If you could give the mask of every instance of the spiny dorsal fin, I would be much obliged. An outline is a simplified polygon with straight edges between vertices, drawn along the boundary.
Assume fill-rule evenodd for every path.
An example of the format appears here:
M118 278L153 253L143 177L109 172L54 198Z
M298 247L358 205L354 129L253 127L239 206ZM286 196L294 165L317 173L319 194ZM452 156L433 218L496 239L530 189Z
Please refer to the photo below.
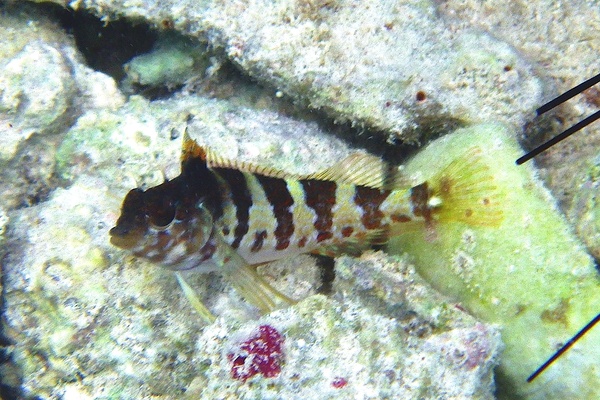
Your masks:
M403 177L395 167L391 167L385 162L376 156L360 152L354 153L330 167L322 171L307 175L293 174L271 167L257 165L244 161L230 160L219 155L211 149L198 144L185 132L182 158L182 162L189 158L199 157L206 161L208 168L221 168L234 169L244 172L278 178L299 180L306 179L325 180L380 189L393 189L399 187L410 187L408 180Z
M199 158L206 162L207 155L205 148L201 146L194 140L190 138L189 134L185 130L184 134L182 148L181 163L184 164L187 160L195 158Z
M290 178L299 179L301 178L294 175L272 167L260 166L244 161L229 160L217 154L209 148L206 149L207 164L209 168L220 168L235 169L243 172L262 175L272 177L285 179Z
M249 173L262 175L279 178L288 178L303 179L275 168L262 166L258 166L248 162L230 160L220 156L213 150L208 147L200 145L185 132L183 140L181 162L185 163L188 159L199 158L207 163L208 168L221 168L234 169Z

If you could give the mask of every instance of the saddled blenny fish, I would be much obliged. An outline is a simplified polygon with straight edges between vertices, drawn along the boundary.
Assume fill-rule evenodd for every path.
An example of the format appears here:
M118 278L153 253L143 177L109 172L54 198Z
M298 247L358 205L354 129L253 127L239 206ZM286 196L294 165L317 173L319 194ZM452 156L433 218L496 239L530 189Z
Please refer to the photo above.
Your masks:
M493 179L482 161L479 148L467 149L464 154L428 180L412 187L401 178L397 168L392 168L375 156L356 153L324 171L303 176L289 174L279 170L224 159L209 149L200 146L185 134L180 175L148 190L133 189L125 197L117 224L110 231L111 243L136 255L176 271L195 269L202 272L218 271L228 279L245 299L266 313L282 304L294 302L278 291L256 273L254 265L305 253L326 254L331 256L345 252L354 252L374 244L385 244L388 238L407 230L422 229L428 240L435 240L435 225L455 221L480 226L496 226L502 221L502 212ZM192 290L178 273L177 277L188 299L207 321L215 319L194 294Z

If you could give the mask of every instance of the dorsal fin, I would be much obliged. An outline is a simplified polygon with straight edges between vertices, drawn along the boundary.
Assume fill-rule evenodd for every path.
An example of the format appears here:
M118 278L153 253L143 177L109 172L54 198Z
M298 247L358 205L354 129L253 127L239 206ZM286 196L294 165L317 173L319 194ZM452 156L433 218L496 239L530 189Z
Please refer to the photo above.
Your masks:
M260 166L244 161L230 160L219 155L211 149L198 144L185 132L182 158L182 162L191 157L199 157L206 161L208 168L221 168L234 169L244 172L278 178L299 180L306 179L333 181L341 183L364 186L379 189L391 189L402 186L411 187L395 167L391 167L377 156L359 152L354 153L330 167L322 171L307 175L292 174L272 167Z
M310 179L329 180L344 183L363 186L378 189L392 189L401 186L409 186L401 176L397 168L390 165L378 157L373 155L360 152L356 152L330 167L324 170L310 175L305 178Z
M238 161L230 160L220 156L210 148L200 145L185 132L184 134L181 161L183 165L188 160L194 158L199 158L203 160L209 168L220 168L235 169L244 172L279 178L291 178L302 179L288 173L274 168L259 166L243 161Z
M200 146L195 140L191 139L187 131L184 134L182 147L181 162L183 164L190 159L199 158L206 162L207 156L206 151L204 147Z
M272 177L286 179L286 178L297 179L302 179L300 177L272 167L260 166L244 161L230 160L220 156L208 147L206 150L207 164L209 168L220 168L235 169L243 172L262 175Z

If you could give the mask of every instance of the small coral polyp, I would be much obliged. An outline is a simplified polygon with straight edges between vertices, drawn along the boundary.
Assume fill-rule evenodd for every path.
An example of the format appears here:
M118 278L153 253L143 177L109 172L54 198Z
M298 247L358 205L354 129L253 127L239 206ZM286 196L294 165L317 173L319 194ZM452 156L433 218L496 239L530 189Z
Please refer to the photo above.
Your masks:
M238 349L233 353L228 353L228 358L232 363L231 374L234 379L245 381L250 378L259 373L265 377L270 378L278 376L281 371L281 363L283 359L283 350L284 337L274 328L268 325L259 326L257 334L252 336L248 339L240 344Z

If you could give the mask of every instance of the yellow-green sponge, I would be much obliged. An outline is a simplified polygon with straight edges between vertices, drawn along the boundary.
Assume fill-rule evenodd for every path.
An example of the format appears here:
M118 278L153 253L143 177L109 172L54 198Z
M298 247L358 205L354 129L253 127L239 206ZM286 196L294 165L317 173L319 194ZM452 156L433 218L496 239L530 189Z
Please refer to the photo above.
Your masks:
M407 174L425 179L436 176L442 169L474 147L482 149L478 155L488 167L502 212L501 222L498 226L467 224L463 222L440 222L435 225L435 240L422 231L412 231L394 238L387 249L392 253L408 253L413 257L419 273L439 290L453 297L476 316L501 326L505 347L496 375L499 397L514 399L522 398L533 399L600 398L600 326L593 330L532 383L526 383L527 377L565 342L600 311L600 279L591 259L574 235L555 205L553 199L537 178L531 163L517 167L515 160L524 153L505 126L492 124L461 129L433 143L417 155L406 167Z

